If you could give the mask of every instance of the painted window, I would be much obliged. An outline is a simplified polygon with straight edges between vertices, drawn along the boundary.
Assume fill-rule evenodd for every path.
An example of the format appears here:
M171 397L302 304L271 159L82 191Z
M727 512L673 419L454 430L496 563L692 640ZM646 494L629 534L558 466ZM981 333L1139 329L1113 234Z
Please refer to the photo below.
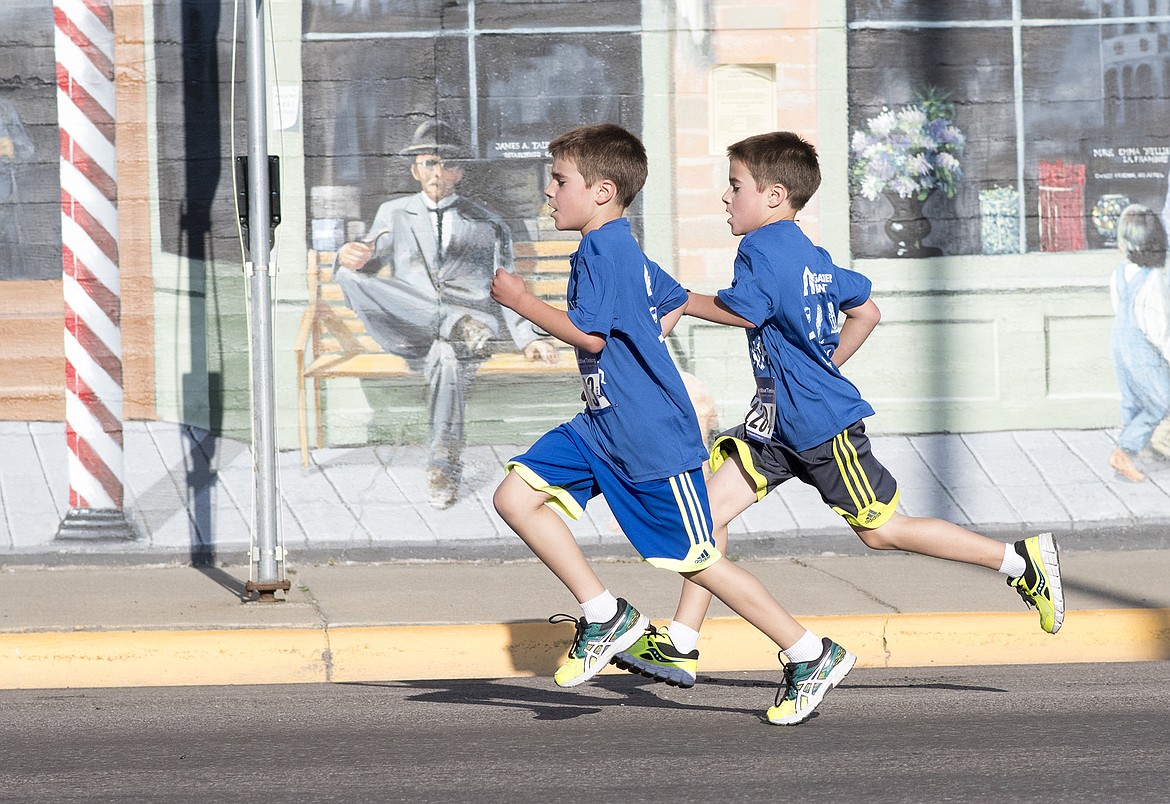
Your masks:
M918 245L926 254L990 254L1112 248L1115 217L1127 202L1141 203L1161 211L1166 203L1170 118L1170 1L1138 3L1109 0L991 0L977 4L952 0L865 0L849 4L849 117L851 137L852 250L856 257L894 256L897 239L888 232L894 202L878 187L897 178L897 171L923 170L923 160L904 160L891 169L895 154L862 154L868 132L888 130L890 119L881 117L885 109L894 115L927 97L940 104L932 110L949 121L961 135L960 176L951 188L941 181L933 191L913 183L900 185L904 193L927 196L920 212L930 229Z
M468 149L467 177L460 191L479 198L506 217L519 239L540 220L547 162L545 145L554 135L584 122L614 122L640 133L642 126L641 4L635 0L602 0L588 4L549 0L523 3L449 2L442 0L312 0L306 2L303 56L306 150L309 192L319 198L349 194L346 216L368 221L385 199L417 190L400 155L419 123L436 118L452 126Z

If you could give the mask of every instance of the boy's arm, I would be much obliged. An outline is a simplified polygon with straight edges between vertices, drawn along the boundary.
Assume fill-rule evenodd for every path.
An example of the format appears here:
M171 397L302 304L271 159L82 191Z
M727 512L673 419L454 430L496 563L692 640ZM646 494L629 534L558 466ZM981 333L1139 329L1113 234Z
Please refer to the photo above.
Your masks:
M686 314L716 323L748 329L753 329L756 325L752 322L743 318L735 313L729 308L716 296L707 295L688 291L688 301L684 306Z
M662 334L665 336L671 333L686 310L688 302L684 302L683 304L666 314L660 317L660 321L662 329Z
M514 311L541 330L573 346L594 354L601 352L605 345L605 338L595 334L583 332L574 325L566 312L553 307L534 295L528 290L522 277L502 270L498 270L494 273L491 285L491 297L498 303Z
M839 343L831 358L833 363L839 368L858 350L879 322L881 317L880 310L871 298L866 300L863 304L840 312L847 317L839 333Z

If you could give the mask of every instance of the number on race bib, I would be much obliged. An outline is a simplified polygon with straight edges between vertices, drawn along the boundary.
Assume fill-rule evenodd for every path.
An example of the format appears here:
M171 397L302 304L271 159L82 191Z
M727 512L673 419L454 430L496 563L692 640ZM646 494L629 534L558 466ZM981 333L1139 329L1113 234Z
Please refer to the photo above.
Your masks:
M583 384L585 401L587 406L590 410L597 411L610 407L610 403L604 394L602 383L603 378L599 366L598 358L592 356L584 357L578 356L578 366Z
M776 395L774 381L771 377L756 377L757 387L757 392L745 419L745 429L748 436L756 440L765 442L770 441L776 425Z

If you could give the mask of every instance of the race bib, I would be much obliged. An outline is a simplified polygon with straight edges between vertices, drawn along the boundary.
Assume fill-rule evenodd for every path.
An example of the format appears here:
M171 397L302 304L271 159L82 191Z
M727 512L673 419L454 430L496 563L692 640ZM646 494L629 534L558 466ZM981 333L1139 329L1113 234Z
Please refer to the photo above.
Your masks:
M606 399L602 386L602 376L599 366L598 357L591 355L579 355L577 361L584 388L584 401L589 409L596 412L610 407L610 402Z
M770 441L775 428L776 420L776 399L775 382L773 378L756 376L757 391L745 420L745 429L748 436L758 441L765 442Z

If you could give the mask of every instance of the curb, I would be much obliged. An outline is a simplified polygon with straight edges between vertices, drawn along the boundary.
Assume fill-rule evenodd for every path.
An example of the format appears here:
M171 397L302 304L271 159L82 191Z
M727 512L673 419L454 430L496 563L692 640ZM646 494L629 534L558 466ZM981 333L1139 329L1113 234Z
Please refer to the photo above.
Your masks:
M160 630L11 633L0 634L0 690L30 689L357 682L550 676L562 661L572 631L566 626L536 621L498 624L418 625L288 629ZM800 620L815 633L832 638L858 655L857 668L1152 661L1170 658L1170 609L1104 609L1069 612L1058 636L1039 631L1035 613L971 613L811 616ZM741 618L714 618L705 623L702 642L703 672L776 670L775 646ZM622 673L611 667L602 672Z

